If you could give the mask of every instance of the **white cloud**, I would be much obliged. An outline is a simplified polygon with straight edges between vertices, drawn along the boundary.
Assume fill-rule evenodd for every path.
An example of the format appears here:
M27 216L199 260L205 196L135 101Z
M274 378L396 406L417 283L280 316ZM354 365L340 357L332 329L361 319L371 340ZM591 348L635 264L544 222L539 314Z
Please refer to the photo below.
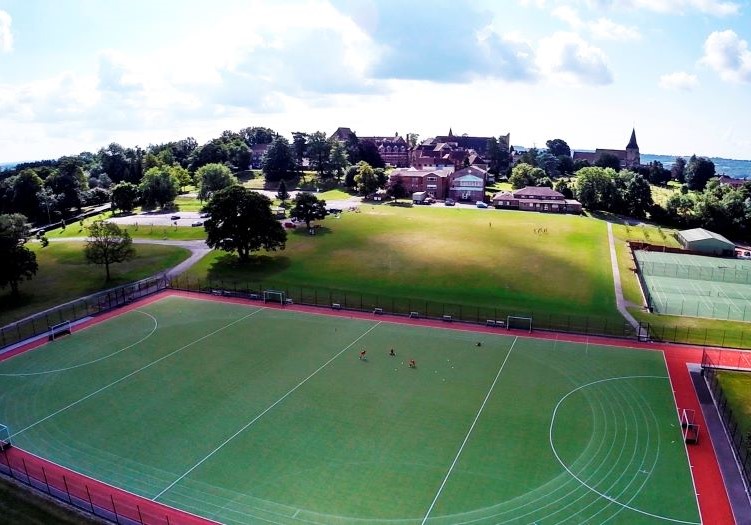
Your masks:
M607 62L607 58L602 50L590 44L577 34L566 32L558 32L540 41L537 56L537 64L540 70L552 79L574 84L595 85L604 85L612 83L613 75Z
M607 18L601 18L588 24L590 30L594 38L605 40L629 41L638 40L642 37L637 28L621 25Z
M4 52L6 53L12 51L13 47L13 35L11 29L12 20L10 16L6 11L0 10L0 52Z
M659 87L667 90L690 91L696 88L699 84L697 76L695 75L684 72L675 72L668 74L662 75L659 80Z
M711 32L704 44L704 55L700 62L717 72L723 80L731 82L751 82L751 53L747 41L741 38L733 30Z
M551 15L569 24L574 29L581 27L584 24L578 12L572 7L568 5L563 5L555 8L551 13Z
M658 12L663 13L685 13L689 11L696 11L717 16L724 16L736 14L740 11L740 4L736 2L721 0L630 0L630 3L636 7Z

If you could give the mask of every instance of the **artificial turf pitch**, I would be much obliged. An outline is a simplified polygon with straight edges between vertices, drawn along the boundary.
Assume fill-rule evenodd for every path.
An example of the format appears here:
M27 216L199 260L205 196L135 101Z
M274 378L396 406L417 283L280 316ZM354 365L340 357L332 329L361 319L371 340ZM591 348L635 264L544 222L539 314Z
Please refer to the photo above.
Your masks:
M0 363L0 421L10 426L16 446L128 491L226 523L437 523L699 523L699 512L662 353L422 327L168 296ZM367 361L357 359L361 349L367 349ZM416 359L417 369L407 368L408 359Z

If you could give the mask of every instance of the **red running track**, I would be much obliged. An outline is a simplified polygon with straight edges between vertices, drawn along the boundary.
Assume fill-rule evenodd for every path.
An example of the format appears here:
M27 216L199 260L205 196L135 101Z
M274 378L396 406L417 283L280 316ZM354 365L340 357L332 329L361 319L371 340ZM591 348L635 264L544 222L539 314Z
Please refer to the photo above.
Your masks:
M150 500L106 484L62 467L17 448L13 447L0 455L0 466L9 462L16 474L22 477L25 472L38 483L52 487L59 491L67 491L84 506L92 503L97 509L115 512L131 520L151 525L174 524L204 524L213 522ZM686 345L668 345L638 342L612 338L553 333L538 333L533 336L523 331L501 329L492 327L456 324L424 319L413 319L380 314L377 319L383 322L492 334L509 333L515 336L593 344L660 352L664 355L677 407L695 410L698 425L706 426L687 366L690 363L701 363L704 348ZM731 525L735 522L709 434L704 434L698 444L687 447L688 455L700 510L702 522L709 525ZM131 304L97 316L74 327L76 331L169 296L248 305L256 304L245 299L207 295L198 293L166 290L137 301ZM280 308L307 313L373 321L374 315L361 312L330 310L319 307L296 305L283 306L266 303L267 308ZM709 349L715 364L741 368L751 366L751 359L747 359L748 353L723 349ZM0 361L45 344L46 338L27 344L0 356Z

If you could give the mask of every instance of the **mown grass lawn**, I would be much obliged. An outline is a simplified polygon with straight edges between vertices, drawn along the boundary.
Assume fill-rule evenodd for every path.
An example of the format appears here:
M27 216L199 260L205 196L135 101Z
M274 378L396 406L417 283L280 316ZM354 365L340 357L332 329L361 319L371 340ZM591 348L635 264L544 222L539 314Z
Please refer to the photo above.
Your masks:
M303 227L290 232L286 251L259 254L248 266L239 265L234 255L212 252L189 271L189 278L241 283L262 281L269 286L309 286L380 295L385 297L408 298L474 306L495 307L533 314L564 313L596 316L622 320L615 310L605 222L591 218L507 211L441 208L404 208L383 205L362 207L362 213L344 213L340 219L330 217L323 221L318 235L309 236Z
M743 436L747 436L751 430L751 373L746 372L724 371L718 371L717 376L720 384L731 408L735 419Z
M84 254L84 244L79 242L55 242L43 249L39 243L33 243L28 246L36 253L39 267L37 274L31 281L25 281L20 284L20 293L18 298L11 297L9 288L2 289L0 295L0 327L39 311L90 293L147 277L174 266L187 258L191 252L183 248L168 246L135 244L136 257L124 263L115 264L110 267L112 278L110 282L105 282L105 270L103 266L87 264Z

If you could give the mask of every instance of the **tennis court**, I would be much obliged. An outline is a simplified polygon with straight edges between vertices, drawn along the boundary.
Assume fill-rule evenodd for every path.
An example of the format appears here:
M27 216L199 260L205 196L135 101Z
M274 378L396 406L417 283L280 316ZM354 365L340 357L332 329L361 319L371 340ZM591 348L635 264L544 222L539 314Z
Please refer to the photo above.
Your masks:
M131 492L225 523L403 524L510 523L699 523L699 511L663 353L400 324L298 312L285 309L167 296L0 363L0 422L9 426L14 445ZM366 361L357 358L366 349Z
M638 250L634 252L644 286L645 295L651 307L656 313L741 321L751 321L751 260L746 260Z

